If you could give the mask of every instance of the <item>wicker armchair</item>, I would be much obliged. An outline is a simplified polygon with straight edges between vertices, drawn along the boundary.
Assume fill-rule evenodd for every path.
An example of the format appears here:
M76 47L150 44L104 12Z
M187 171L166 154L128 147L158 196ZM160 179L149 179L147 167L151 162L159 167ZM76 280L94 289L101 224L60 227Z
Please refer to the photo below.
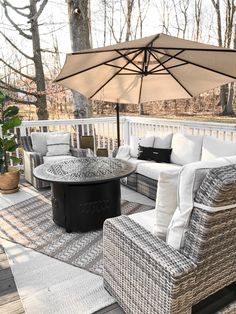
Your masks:
M50 183L45 181L40 180L34 177L33 173L33 169L38 166L44 163L44 159L42 154L38 153L37 153L33 150L31 138L30 136L22 136L21 139L21 143L23 150L24 175L26 180L30 183L37 189L45 188L50 186ZM77 157L84 157L88 155L91 156L93 155L92 151L88 149L79 149L71 147L70 150L72 156Z
M146 313L179 314L191 313L193 306L204 299L236 281L236 165L231 165L210 170L201 185L195 197L195 203L189 223L189 230L186 236L183 249L178 251L169 246L163 241L156 237L126 216L122 216L107 220L104 225L104 286L116 299L126 313L142 314Z

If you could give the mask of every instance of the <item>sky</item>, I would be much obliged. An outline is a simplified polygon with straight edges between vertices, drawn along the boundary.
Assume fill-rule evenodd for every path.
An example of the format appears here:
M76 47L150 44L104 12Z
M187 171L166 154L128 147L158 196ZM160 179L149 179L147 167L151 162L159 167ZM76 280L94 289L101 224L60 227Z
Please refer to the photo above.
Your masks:
M41 47L47 50L51 50L53 46L57 42L59 49L61 66L64 62L66 53L70 53L71 49L68 22L67 5L65 0L49 0L48 3L39 19L40 24L41 42ZM164 12L163 5L167 5L168 3L172 3L172 0L149 0L150 4L147 10L146 17L143 24L143 37L159 33L163 31L163 25L162 20ZM101 5L101 1L95 0L91 0L91 7L92 37L93 47L103 46L104 14L104 10ZM216 33L209 29L212 27L213 19L208 9L211 4L211 0L203 0L204 9L203 12L202 20L204 27L202 30L202 42L214 44L217 44L216 37ZM32 50L31 42L23 39L17 32L12 30L12 28L4 17L4 13L2 9L0 9L1 24L0 24L1 30L4 30L6 35L11 39L25 51L30 54ZM115 14L116 36L118 37L122 23L122 18L120 18L120 13L121 9L118 1L114 8ZM166 8L166 18L169 18L169 28L172 36L176 34L175 23L175 13L173 10L169 12ZM15 51L13 50L5 43L3 46L2 54L9 55L9 59L15 60ZM192 13L189 13L188 20L189 30L187 34L187 38L191 38L193 30L191 27L193 20ZM17 24L22 24L23 19L13 13L11 15ZM110 36L108 31L106 45L115 43L113 36ZM19 0L9 0L12 4L19 5ZM21 0L20 5L27 4L29 0ZM141 1L143 7L147 0ZM46 56L50 62L50 56L48 53ZM134 12L134 21L137 14L137 12ZM109 0L111 6L114 0ZM193 12L193 8L190 7L190 11ZM140 37L138 33L137 38Z

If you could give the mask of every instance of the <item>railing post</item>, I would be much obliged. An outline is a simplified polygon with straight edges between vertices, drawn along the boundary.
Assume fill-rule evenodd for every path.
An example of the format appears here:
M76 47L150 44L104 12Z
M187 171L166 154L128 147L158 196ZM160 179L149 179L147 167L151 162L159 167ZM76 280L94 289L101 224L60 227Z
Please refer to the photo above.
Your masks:
M127 118L125 116L124 118L124 122L123 120L124 126L124 145L129 145L130 141L129 126L129 122Z
M22 125L19 127L20 132L20 136L26 136L27 135L26 131L26 127Z

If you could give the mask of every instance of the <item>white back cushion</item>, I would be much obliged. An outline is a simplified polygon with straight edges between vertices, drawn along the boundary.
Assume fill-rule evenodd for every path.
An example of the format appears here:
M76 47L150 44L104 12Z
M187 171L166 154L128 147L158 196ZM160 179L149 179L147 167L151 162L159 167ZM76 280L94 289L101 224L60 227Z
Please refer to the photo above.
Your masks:
M157 131L159 132L147 132L147 136L155 135L154 136L154 142L153 147L156 148L171 148L171 144L173 135L173 133L167 132Z
M132 157L136 157L137 159L138 153L139 142L142 139L136 136L131 136L130 139L130 156Z
M172 147L171 160L171 162L176 164L183 165L201 160L201 156L202 146L203 136L197 136L184 134L180 133L177 133L173 135L171 147Z
M208 136L204 136L203 140L202 149L202 155L201 160L203 161L207 161L212 160L218 157L223 157L236 155L236 143L234 142L225 141L215 138Z
M155 212L156 216L155 214L154 234L160 238L164 240L166 239L167 230L173 215L177 206L177 192L178 178L181 168L175 170L171 171L164 171L160 172L159 177L157 188L157 194Z
M180 172L178 185L177 200L178 204L168 228L166 242L174 248L178 250L182 247L184 243L185 235L188 229L188 225L190 217L193 207L194 198L197 191L201 184L203 179L210 168L214 168L230 164L234 164L236 161L236 156L231 157L219 158L214 160L206 162L197 162L190 164L184 166Z
M29 135L31 136L32 146L34 151L43 155L46 155L47 151L47 142L46 137L48 133L38 132L33 132Z
M154 140L154 136L153 135L151 136L147 136L143 138L142 138L135 136L131 136L130 139L130 153L131 157L133 157L137 158L139 150L138 152L139 145L145 147L153 147Z
M48 133L47 136L47 151L48 149L46 156L55 156L66 155L70 155L70 134L68 133L61 134L53 133Z
M118 150L117 154L115 158L121 159L124 160L128 160L130 157L130 146L128 145L122 145L124 146L120 146Z

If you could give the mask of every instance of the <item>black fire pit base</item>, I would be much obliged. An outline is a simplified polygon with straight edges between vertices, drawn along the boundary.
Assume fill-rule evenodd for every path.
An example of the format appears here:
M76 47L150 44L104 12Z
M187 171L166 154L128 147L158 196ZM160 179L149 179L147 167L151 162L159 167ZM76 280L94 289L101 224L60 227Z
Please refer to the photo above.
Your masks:
M52 183L52 197L53 221L60 226L65 227L67 232L79 231L84 232L102 228L105 219L120 215L120 180L118 179L103 183L87 184L78 184Z

